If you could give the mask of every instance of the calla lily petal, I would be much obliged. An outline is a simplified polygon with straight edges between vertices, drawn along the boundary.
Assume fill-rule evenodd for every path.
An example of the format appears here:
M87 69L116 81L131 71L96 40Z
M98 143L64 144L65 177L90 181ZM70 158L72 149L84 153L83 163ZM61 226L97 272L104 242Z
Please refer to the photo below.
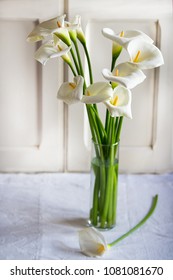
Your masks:
M142 32L138 30L131 30L123 31L117 34L110 28L104 28L102 29L102 33L106 38L110 39L118 44L122 46L124 46L129 42L134 39L139 38L140 38L150 43L153 43L153 41L149 36Z
M87 88L86 87L85 94L82 98L81 101L84 103L89 104L93 104L105 101L106 100L112 95L113 90L110 84L105 82L98 82L91 85Z
M81 21L81 17L80 15L76 15L73 22L74 25L77 25L76 31L77 35L77 37L82 44L84 43L85 45L86 41L85 36L83 31L82 28Z
M163 65L164 63L163 57L161 52L155 45L149 44L149 43L139 39L137 39L128 43L127 48L127 50L129 54L131 59L131 63L141 69L151 69Z
M53 33L67 45L69 46L71 45L71 41L68 30L66 28L62 27L63 28L59 28Z
M66 16L67 15L63 15L58 17L57 17L43 22L37 25L29 35L28 34L27 41L30 42L36 42L42 40L48 36L50 35L61 27L64 26L64 20Z
M131 91L125 87L123 86L117 86L114 90L112 97L108 100L104 102L112 117L123 116L130 118L132 118L131 107Z
M79 23L78 18L76 15L75 17L72 21L72 22L65 21L65 26L67 29L69 33L69 35L72 41L76 41L77 35L77 31L76 31L79 26Z
M63 83L59 89L58 91L57 98L62 100L67 104L69 105L72 104L79 102L81 100L83 93L83 88L84 80L82 76L77 76L75 77L74 78L74 82L71 83L67 82Z
M79 26L80 28L81 21L81 17L77 15L76 15L72 21L70 22L68 21L64 21L64 25L67 29L68 30L72 30L70 29L74 30L78 28Z
M142 71L131 64L129 63L122 63L118 65L117 65L111 73L108 69L103 69L102 72L103 75L106 80L114 82L121 84L126 87L130 89L134 88L134 87L143 82L146 77Z
M52 40L44 44L36 51L35 55L35 59L44 65L45 65L48 60L52 58L58 57L62 57L66 55L69 51L71 47L67 47L66 45L59 41L55 46L55 42Z
M103 235L98 231L94 228L90 227L92 228L87 228L80 231L79 232L79 244L82 252L86 255L92 257L98 257L104 254L107 250L107 245Z
M77 36L77 34L76 30L77 30L79 26L79 22L78 17L75 17L73 21L72 22L66 21L64 21L63 25L54 32L54 34L66 44L69 46L71 45L71 38L70 40L71 35L75 37Z

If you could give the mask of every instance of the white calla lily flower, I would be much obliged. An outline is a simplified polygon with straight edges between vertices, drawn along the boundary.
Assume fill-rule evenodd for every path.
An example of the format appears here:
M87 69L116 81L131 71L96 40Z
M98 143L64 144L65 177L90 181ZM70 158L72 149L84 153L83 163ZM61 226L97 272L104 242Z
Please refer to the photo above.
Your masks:
M65 21L65 25L67 28L70 34L70 35L75 36L77 36L79 40L83 43L87 42L86 41L84 33L82 29L81 21L81 17L80 15L76 15L72 21L70 22Z
M67 62L68 58L68 52L69 52L71 47L68 47L62 42L60 40L56 42L56 45L54 40L51 40L44 44L36 51L35 55L35 59L44 65L45 65L48 60L52 58L59 57L61 57L64 58ZM70 61L70 58L69 59Z
M130 89L134 88L134 87L143 82L146 77L142 71L131 64L127 62L128 63L122 63L116 66L112 72L111 71L107 69L103 69L102 72L103 75L105 79L109 80L107 81L115 82L124 86Z
M110 84L105 82L99 82L95 83L86 88L85 93L82 98L81 101L84 103L89 104L93 104L105 101L106 100L112 95L113 91L113 90Z
M71 22L67 21L64 21L64 25L67 29L68 30L76 30L81 27L81 17L78 15L77 14Z
M37 25L29 35L28 34L27 41L30 42L36 42L44 39L48 36L52 34L57 30L63 26L64 26L64 20L66 16L67 15L61 15L63 16L56 17L52 19L45 21Z
M134 39L139 38L144 40L151 44L153 43L153 41L149 36L142 32L138 30L131 30L123 31L117 34L110 28L103 28L102 30L102 34L107 38L111 40L124 47L125 47L127 43Z
M60 28L58 29L57 30L55 33L56 36L69 46L71 45L71 36L72 36L76 37L77 35L76 29L77 30L79 26L79 22L77 16L70 22L68 21L64 21Z
M77 19L76 15L75 17L71 22L67 21L65 21L65 25L69 33L70 38L74 41L75 41L77 37L77 33L76 29L78 28L79 24L77 20Z
M141 69L151 69L163 65L164 63L163 57L161 51L154 45L139 39L137 39L132 41L127 44L127 50L129 54L131 61L129 62Z
M71 44L71 41L69 33L67 29L63 27L59 28L53 33L60 39L68 46L72 45Z
M114 90L112 97L108 100L107 99L104 103L109 111L112 117L115 117L124 116L128 118L132 118L131 107L131 92L128 88L118 85Z
M82 76L78 76L74 77L74 82L67 82L63 83L59 89L57 94L57 98L62 100L67 104L69 105L72 104L79 102L81 100L83 93L83 88L84 80Z
M76 30L77 34L77 36L80 42L85 44L86 42L85 36L83 30L82 29L81 20L81 16L80 15L76 15L75 19L75 23L77 23L78 27Z
M108 248L105 240L103 235L98 231L94 228L90 227L92 228L87 228L80 231L79 232L79 243L82 253L88 256L93 257L97 257L101 256L106 252Z

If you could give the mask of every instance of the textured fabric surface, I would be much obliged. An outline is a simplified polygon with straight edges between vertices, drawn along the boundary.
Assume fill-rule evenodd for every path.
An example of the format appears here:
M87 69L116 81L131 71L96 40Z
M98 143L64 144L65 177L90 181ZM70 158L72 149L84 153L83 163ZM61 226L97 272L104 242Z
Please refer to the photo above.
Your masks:
M89 259L80 252L78 237L78 231L86 226L86 222L88 217L89 205L90 178L89 174L46 174L0 174L0 260L11 259L43 259ZM129 260L152 259L173 259L173 174L151 175L146 174L144 175L119 175L118 211L117 226L113 229L103 233L108 243L114 240L134 226L147 212L151 206L152 198L155 194L159 195L158 205L154 214L144 226L109 250L101 259Z

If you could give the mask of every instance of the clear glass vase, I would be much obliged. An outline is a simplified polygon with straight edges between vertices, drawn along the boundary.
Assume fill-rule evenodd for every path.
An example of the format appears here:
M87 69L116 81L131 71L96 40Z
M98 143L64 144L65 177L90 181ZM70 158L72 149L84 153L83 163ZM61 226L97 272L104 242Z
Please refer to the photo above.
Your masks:
M104 145L93 142L92 143L91 171L91 182L90 180L91 190L89 220L89 225L103 230L110 229L114 227L116 223L117 205L118 181L119 152L119 142L111 145Z

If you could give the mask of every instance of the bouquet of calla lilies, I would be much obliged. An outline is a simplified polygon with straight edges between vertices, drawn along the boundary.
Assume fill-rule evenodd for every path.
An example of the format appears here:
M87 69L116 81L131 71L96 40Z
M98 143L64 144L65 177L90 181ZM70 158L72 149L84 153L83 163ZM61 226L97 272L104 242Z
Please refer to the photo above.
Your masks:
M89 52L87 46L87 41L81 26L81 17L77 15L72 22L66 21L64 15L58 17L45 21L37 25L27 38L28 42L44 41L35 54L35 59L44 65L49 59L61 57L71 70L74 77L72 81L68 81L63 83L58 90L57 97L62 100L67 104L81 103L85 104L88 116L91 132L93 142L101 146L95 148L96 152L97 166L94 167L94 172L96 177L94 187L94 198L90 213L90 218L92 225L97 226L98 222L100 227L104 228L108 225L113 225L115 214L112 209L112 198L113 194L117 193L117 183L113 183L117 180L117 172L118 168L114 163L114 157L118 148L106 150L100 145L114 145L120 141L120 136L123 119L123 117L132 118L131 106L132 98L132 89L144 81L146 77L142 70L155 68L160 66L164 63L161 51L153 44L153 40L143 32L136 30L121 31L116 34L111 28L103 28L102 32L103 36L112 42L112 60L110 69L103 69L102 74L105 81L93 81L92 67ZM97 103L102 103L106 108L105 123L101 120L97 106ZM117 60L123 49L129 54L129 60L117 65ZM85 73L80 51L83 50L86 58L88 73ZM87 255L99 255L104 252L105 246L98 247L98 252L94 250L94 253ZM110 167L103 168L102 164L105 160ZM81 237L86 235L81 233L80 236L80 244L84 244ZM97 174L102 171L102 175L99 180ZM89 231L93 229L87 228L87 236ZM78 43L82 44L82 48L79 48ZM82 250L87 254L86 249ZM102 181L104 185L100 186ZM95 241L98 238L94 237ZM99 232L99 239L101 234Z

